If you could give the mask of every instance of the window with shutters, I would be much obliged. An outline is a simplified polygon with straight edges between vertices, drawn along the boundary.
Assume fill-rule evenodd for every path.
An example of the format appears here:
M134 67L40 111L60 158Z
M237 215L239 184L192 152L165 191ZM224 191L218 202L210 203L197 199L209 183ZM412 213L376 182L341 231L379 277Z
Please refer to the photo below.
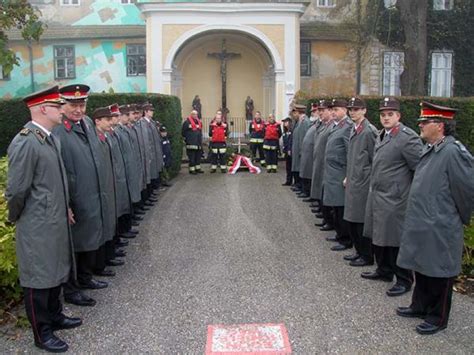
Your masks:
M434 0L433 3L433 9L436 10L452 10L453 8L453 0Z
M336 0L317 0L317 6L320 7L335 7L336 5Z
M55 79L70 79L75 78L75 55L74 46L70 45L66 46L53 46L54 54L55 76Z
M431 74L430 78L431 83L430 88L430 96L447 97L452 97L452 77L453 57L453 53L448 51L438 51L432 52L431 59Z
M382 94L385 95L398 96L401 94L400 87L400 77L403 72L404 68L404 52L386 51L383 55L383 86Z
M142 76L146 75L146 48L144 44L127 44L127 76Z
M311 76L311 42L309 41L302 41L300 44L300 75L303 76Z

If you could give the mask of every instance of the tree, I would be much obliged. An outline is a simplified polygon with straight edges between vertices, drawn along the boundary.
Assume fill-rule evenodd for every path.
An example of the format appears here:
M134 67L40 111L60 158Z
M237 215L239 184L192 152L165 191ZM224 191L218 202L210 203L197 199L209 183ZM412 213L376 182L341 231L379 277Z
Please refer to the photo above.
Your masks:
M427 59L427 26L428 0L398 0L396 6L400 13L400 20L404 33L405 40L403 44L405 52L405 62L404 71L400 79L400 84L402 95L426 95L425 83Z
M44 24L39 20L40 12L25 0L0 0L0 66L2 67L4 74L8 75L12 70L14 66L19 64L19 61L14 52L8 46L8 31L15 28L21 30L22 36L26 41L34 40L38 41L44 30Z

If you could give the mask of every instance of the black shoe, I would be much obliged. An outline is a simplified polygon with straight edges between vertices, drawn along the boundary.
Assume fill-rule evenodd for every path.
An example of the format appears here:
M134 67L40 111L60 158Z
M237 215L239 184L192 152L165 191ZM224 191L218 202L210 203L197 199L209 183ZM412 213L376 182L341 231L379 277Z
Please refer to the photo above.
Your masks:
M281 185L283 186L291 186L291 183L290 182L286 182Z
M409 287L399 284L396 283L396 284L392 286L389 290L386 291L387 296L393 297L400 296L410 291L411 287Z
M316 208L312 208L311 211L311 212L315 214L319 214L320 213L320 209Z
M193 171L188 172L192 175L197 175L197 173L195 170Z
M373 260L369 261L361 257L360 257L356 259L351 261L349 264L351 266L357 267L370 266L374 264L374 262Z
M330 249L333 251L341 251L346 250L351 248L351 246L343 244L339 244L332 246Z
M204 174L204 171L199 169L200 170L196 170L196 173L200 174Z
M61 320L57 322L53 322L51 326L52 330L54 331L66 329L72 329L78 327L82 325L82 321L80 318L72 317L68 317L64 316Z
M150 204L151 203L152 206L159 201L157 198L151 197L147 200Z
M120 233L119 237L128 239L132 239L136 237L136 234L130 233L131 232L126 232L121 234Z
M132 220L131 225L134 226L139 226L139 223L136 221Z
M437 326L432 324L425 321L424 322L416 326L416 330L419 334L423 335L427 335L434 334L442 330L447 328L447 325Z
M150 202L149 203L149 199L148 201L144 202L144 206L151 207L155 206L154 205L154 203Z
M329 231L334 230L334 227L332 225L326 224L324 225L319 229L322 231Z
M299 192L302 190L300 188L296 187L292 187L291 190L295 192Z
M426 314L422 312L418 312L414 310L410 307L398 307L396 310L396 314L402 317L413 318L420 318L425 319L423 318L427 315Z
M79 283L79 286L84 289L101 289L109 287L107 282L91 279L89 282L85 283Z
M36 341L35 339L35 346L39 348L48 351L46 352L59 353L66 352L69 348L67 344L59 338L55 336L55 335L51 333L51 335L46 339L40 340L42 341Z
M96 271L94 274L98 276L107 277L114 277L116 275L115 272L109 269L102 269L104 270Z
M125 264L126 263L122 260L114 259L110 259L112 260L108 260L106 263L107 266L120 266Z
M324 216L321 212L317 212L316 214L315 212L315 216L318 218L324 218Z
M309 198L309 195L304 193L297 195L297 199L298 198L306 199Z
M365 272L361 273L361 277L365 279L374 280L378 280L386 282L390 282L393 280L393 276L387 276L381 275L376 271L372 272Z
M359 254L355 253L353 254L346 255L342 258L347 261L352 261L357 259L360 258Z
M311 203L310 206L311 208L320 209L320 207L318 203Z
M117 250L116 252L115 250L115 257L125 257L127 255L125 251L121 250Z
M150 208L146 206L142 206L144 207L141 207L141 211L145 211L145 212L150 210Z
M327 240L325 241L333 242L337 242L339 241L337 237L338 236L334 236L332 237L328 237L324 238Z
M73 304L79 306L85 306L92 307L96 305L96 301L95 300L79 291L78 291L65 297L64 299L66 303Z
M325 225L325 223L323 222L318 222L314 224L316 225L315 226L321 227Z
M161 186L166 187L170 187L173 185L171 183L165 182L161 182Z
M129 242L128 241L120 240L121 241L116 241L115 244L116 247L121 247L128 246L129 244Z
M216 173L217 170L215 169L211 169L210 172L210 173L214 174L212 173Z
M128 232L132 234L137 235L139 234L139 230L135 229L130 229Z
M142 209L138 209L134 212L135 216L134 215L133 219L139 221L144 220L142 219L144 218L139 216L145 215L145 211L141 210Z

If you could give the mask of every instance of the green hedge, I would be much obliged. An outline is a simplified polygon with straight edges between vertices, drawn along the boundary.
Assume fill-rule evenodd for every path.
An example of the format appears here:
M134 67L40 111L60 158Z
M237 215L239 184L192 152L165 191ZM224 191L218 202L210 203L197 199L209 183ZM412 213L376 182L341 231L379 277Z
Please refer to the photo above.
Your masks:
M397 97L401 104L401 113L402 117L401 121L406 125L418 132L417 119L419 118L421 101L428 101L433 103L459 109L455 116L456 122L456 136L472 153L474 150L474 97L466 98L449 98L417 97ZM474 217L470 226L465 227L465 246L463 258L463 273L467 275L474 275ZM379 117L379 104L383 97L375 97L361 96L367 102L367 111L369 120L378 127L381 128ZM297 102L307 105L307 111L309 115L312 102L316 102L325 97L315 98L311 98L300 92L298 95ZM333 99L327 97L325 99Z
M155 94L92 94L89 98L87 108L89 116L95 108L112 104L141 103L147 101L151 102L155 108L155 117L163 124L167 127L171 142L173 162L170 172L172 176L176 175L180 168L182 153L182 141L180 132L182 123L180 102L178 97ZM20 99L13 99L9 100L0 100L0 133L0 156L5 155L9 144L13 137L20 131L22 126L29 120L29 111Z
M397 97L401 104L401 113L402 117L401 121L406 125L419 132L417 122L420 112L420 102L423 100L437 104L451 107L459 109L456 115L457 129L457 137L472 153L474 150L474 97L466 98L451 98L415 97ZM379 103L384 97L364 96L361 97L367 102L368 117L371 122L378 127L381 128L378 109ZM298 102L303 103L308 105L308 114L310 110L311 102L315 102L324 97L313 98L305 97L304 93L299 93L299 97Z

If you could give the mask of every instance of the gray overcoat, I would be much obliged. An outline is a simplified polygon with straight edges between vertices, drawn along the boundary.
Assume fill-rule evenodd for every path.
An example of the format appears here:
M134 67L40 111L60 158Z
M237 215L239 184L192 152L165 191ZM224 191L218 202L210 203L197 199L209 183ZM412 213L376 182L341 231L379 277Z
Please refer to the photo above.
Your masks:
M29 121L18 135L14 137L8 149L9 168L5 196L9 212L8 219L16 224L16 249L21 287L41 289L56 287L65 282L69 279L74 263L74 253L72 239L68 221L68 190L66 173L59 150L60 146L59 140L48 137L47 133Z
M310 121L305 114L299 121L295 127L292 134L292 148L291 152L292 160L292 172L300 172L301 155L302 143L306 133L310 126Z
M346 178L344 220L355 223L364 223L367 200L369 189L371 172L375 143L377 135L377 129L365 118L356 130L354 126L352 130L349 141L347 160L347 171Z
M163 168L163 155L161 145L161 138L157 129L155 121L149 121L145 119L144 125L145 125L148 131L151 161L150 169L151 169L151 179L158 179L159 175Z
M144 181L145 187L150 183L152 178L151 173L151 156L152 152L150 142L149 132L147 126L147 122L143 116L139 121L136 122L136 126L139 140L140 147L142 155L142 162L144 165L143 169L144 173Z
M114 172L112 160L112 155L109 144L106 142L106 138L104 134L100 133L98 135L98 141L97 150L101 160L100 179L105 182L105 187L103 191L104 199L104 207L103 232L105 241L111 241L116 234L117 214L116 193L115 184Z
M75 252L84 252L97 250L104 242L104 238L102 234L103 227L102 225L103 221L101 192L104 187L100 185L99 174L100 164L89 142L93 139L97 139L94 127L89 127L87 121L75 123L67 118L63 118L63 123L54 129L53 134L61 141L61 153L66 171L68 182L70 200L69 205L73 212L76 223L71 226L72 235Z
M130 134L131 139L132 143L132 147L134 152L136 168L138 173L139 186L139 190L142 191L146 188L144 173L144 158L142 158L142 149L140 143L138 131L136 125L128 125L127 128Z
M372 239L372 243L378 246L399 247L406 210L408 195L414 171L420 159L422 147L421 140L416 132L400 123L387 135L384 130L378 135L375 146L366 211L364 230L364 235Z
M299 174L300 177L306 179L312 179L313 154L315 135L319 126L319 121L311 122L310 128L309 128L304 137L301 148L301 158Z
M112 131L112 132L106 134L107 142L111 150L112 157L112 161L114 173L116 194L117 216L120 217L126 214L131 214L131 202L129 192L124 160L123 156L116 133Z
M447 136L442 142L435 146L426 146L416 170L409 194L407 210L397 263L401 267L415 271L427 276L441 278L455 277L460 273L464 240L463 224L469 224L474 205L474 160L472 156L462 144L451 136Z
M122 125L118 125L118 126L115 130L119 139L120 146L123 156L128 185L131 201L133 203L138 203L141 199L141 194L139 177L139 169L137 169L136 160L136 155L132 147L132 139L130 133L126 127Z
M344 206L345 192L343 182L346 176L347 160L347 154L350 134L352 130L353 124L351 120L346 116L335 126L332 129L327 141L324 166L323 189L323 205L328 206Z
M316 136L314 148L313 153L313 166L311 188L311 193L310 195L312 199L322 200L322 187L324 172L324 166L326 146L328 137L331 131L333 124L332 122L328 124L322 124L319 128L319 132Z

